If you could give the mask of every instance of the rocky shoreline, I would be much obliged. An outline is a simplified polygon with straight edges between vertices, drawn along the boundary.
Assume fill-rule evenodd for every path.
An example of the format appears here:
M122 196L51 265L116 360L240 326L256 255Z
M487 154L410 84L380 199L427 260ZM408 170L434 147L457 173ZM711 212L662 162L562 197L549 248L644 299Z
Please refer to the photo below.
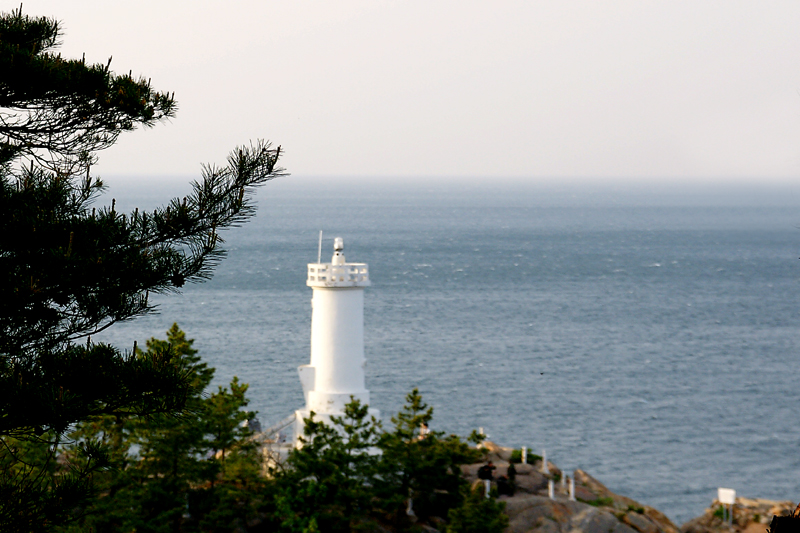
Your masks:
M737 497L733 512L732 527L728 527L722 520L719 501L715 500L702 516L694 518L681 527L681 533L715 533L719 531L733 531L737 533L765 533L774 515L781 516L789 516L795 508L795 504L790 501L777 501L761 499Z
M744 498L737 498L734 507L732 525L723 523L720 503L714 500L704 514L678 527L660 511L629 498L614 493L587 473L580 470L574 472L575 501L570 500L566 483L559 482L563 474L556 465L548 461L549 474L542 473L541 458L531 464L515 464L516 474L515 482L516 490L512 496L502 495L499 500L505 502L509 522L508 533L719 533L765 533L773 515L789 515L795 508L794 502ZM506 474L514 450L487 441L482 444L488 452L488 458L497 468L496 475ZM483 464L473 464L462 467L465 477L476 486L482 483L478 478L478 469ZM549 498L548 481L554 479L554 499Z

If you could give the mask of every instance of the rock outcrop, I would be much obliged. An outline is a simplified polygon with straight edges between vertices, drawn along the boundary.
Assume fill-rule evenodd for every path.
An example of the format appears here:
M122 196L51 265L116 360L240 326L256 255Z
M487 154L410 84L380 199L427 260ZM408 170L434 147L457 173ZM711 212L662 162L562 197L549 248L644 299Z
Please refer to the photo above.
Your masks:
M681 526L681 533L718 533L722 532L745 533L765 533L774 515L783 516L790 515L796 506L790 501L776 501L761 499L754 499L737 497L733 507L732 518L732 528L723 522L722 507L718 500L714 500L709 508L699 517L693 519Z
M531 465L516 464L516 493L512 496L500 496L500 500L505 502L509 521L508 533L679 533L678 528L662 513L626 497L615 494L597 480L581 470L575 470L575 494L577 501L570 501L567 492L567 483L560 482L563 474L554 464L548 461L549 474L542 473L542 465L539 461ZM495 476L506 475L512 450L498 446L490 442L484 442L483 446L488 450L488 457L497 467ZM477 486L482 482L477 479L477 471L481 464L465 465L462 470L467 479ZM556 481L554 499L548 498L548 482L551 478Z
M500 496L499 500L505 502L509 523L507 533L766 533L773 516L789 516L795 508L792 501L777 501L738 497L733 508L732 527L723 522L721 504L715 499L702 516L693 519L678 528L661 512L627 497L615 494L600 482L582 470L575 470L574 475L576 501L568 500L567 485L561 479L564 473L548 460L548 474L543 473L542 464L540 459L531 465L516 464L516 493L512 496ZM506 475L513 450L486 441L480 445L486 450L486 457L496 466L495 477ZM484 483L477 478L478 469L485 463L462 466L465 476L476 489ZM554 500L548 497L548 481L555 480Z

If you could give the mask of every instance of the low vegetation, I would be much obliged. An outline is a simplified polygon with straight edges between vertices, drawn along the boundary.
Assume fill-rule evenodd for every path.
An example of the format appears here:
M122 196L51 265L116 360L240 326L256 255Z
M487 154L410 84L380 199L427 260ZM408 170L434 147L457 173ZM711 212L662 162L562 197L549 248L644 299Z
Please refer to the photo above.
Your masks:
M520 464L522 461L522 449L514 449L511 453L509 461L511 463ZM530 453L530 450L526 455L526 459L528 464L532 464L538 461L542 461L542 457L538 455Z

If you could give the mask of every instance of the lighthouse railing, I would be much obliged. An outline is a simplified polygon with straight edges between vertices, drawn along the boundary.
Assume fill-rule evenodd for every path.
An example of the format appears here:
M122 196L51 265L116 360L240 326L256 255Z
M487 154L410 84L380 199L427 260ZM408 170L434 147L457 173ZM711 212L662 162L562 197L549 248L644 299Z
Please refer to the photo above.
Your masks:
M308 281L318 283L362 283L369 282L369 278L368 265L361 263L347 263L343 265L335 265L327 263L313 263L308 265Z

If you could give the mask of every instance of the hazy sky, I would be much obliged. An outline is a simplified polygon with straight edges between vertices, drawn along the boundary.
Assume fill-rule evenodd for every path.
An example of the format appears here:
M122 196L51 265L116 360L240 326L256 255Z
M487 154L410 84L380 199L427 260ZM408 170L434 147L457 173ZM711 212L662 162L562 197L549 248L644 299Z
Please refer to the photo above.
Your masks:
M508 176L537 180L559 177L659 180L697 178L792 180L800 174L800 1L484 1L294 0L190 1L25 0L24 9L28 14L53 16L64 22L63 54L103 63L113 54L112 70L149 76L156 89L174 91L180 108L173 122L122 136L118 144L100 155L100 175L197 175L201 162L222 162L230 149L251 139L267 138L285 148L284 166L295 175L450 177Z

